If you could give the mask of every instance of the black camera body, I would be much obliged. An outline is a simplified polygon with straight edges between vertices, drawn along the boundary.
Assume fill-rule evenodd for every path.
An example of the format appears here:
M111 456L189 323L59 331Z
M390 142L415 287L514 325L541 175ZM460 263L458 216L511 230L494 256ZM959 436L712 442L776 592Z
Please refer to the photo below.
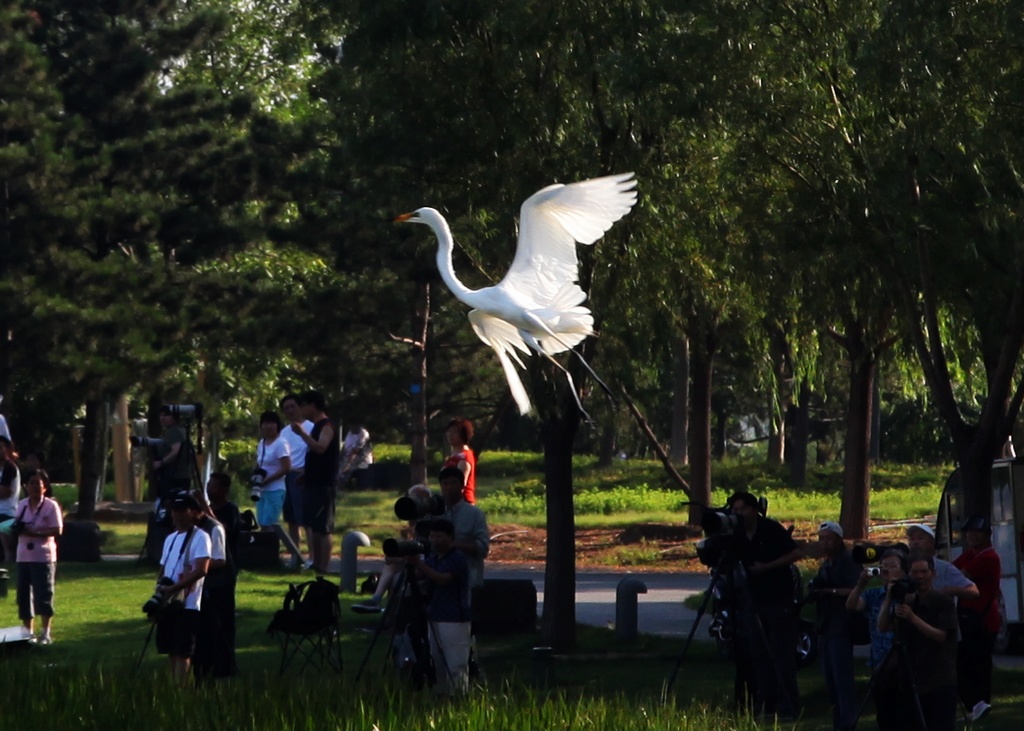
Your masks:
M172 586L175 582L168 577L164 576L159 579L156 585L156 589L153 594L142 606L142 611L151 619L155 618L163 608L167 602L167 596L159 590L162 587Z
M19 518L14 520L9 529L10 533L14 538L18 538L24 531L26 527L25 521Z
M147 449L155 450L161 447L165 444L165 440L158 438L143 436L130 436L129 440L132 447L149 448Z
M415 555L429 555L431 551L431 546L428 539L420 538L408 540L402 540L391 538L384 540L382 547L384 555L389 558L400 557L405 557Z
M916 589L914 582L908 577L904 577L893 582L890 587L889 594L891 604L904 603L908 595L914 593Z

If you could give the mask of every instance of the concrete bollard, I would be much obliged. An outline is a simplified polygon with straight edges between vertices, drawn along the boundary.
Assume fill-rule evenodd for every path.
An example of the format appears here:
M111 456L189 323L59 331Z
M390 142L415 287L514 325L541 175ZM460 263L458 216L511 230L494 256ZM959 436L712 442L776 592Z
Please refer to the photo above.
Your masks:
M647 592L647 586L639 579L627 577L621 580L617 586L616 593L616 639L630 641L636 640L638 633L638 594Z
M549 647L534 647L532 650L532 683L534 687L542 689L550 688L554 681L552 664L553 654L553 648Z
M358 547L369 547L372 543L365 533L358 531L350 531L343 536L340 563L340 587L343 592L356 593L357 565L357 557Z

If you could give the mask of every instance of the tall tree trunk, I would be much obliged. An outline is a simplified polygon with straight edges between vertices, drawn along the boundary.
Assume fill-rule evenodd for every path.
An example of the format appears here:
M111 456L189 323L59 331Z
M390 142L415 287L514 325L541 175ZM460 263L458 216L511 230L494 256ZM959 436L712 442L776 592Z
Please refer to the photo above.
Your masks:
M597 467L606 468L611 466L614 459L616 444L616 431L613 424L606 424L602 427L599 448Z
M545 569L545 593L541 624L543 641L558 651L574 649L576 642L575 593L576 589L575 554L575 533L572 460L574 439L579 426L580 414L571 396L567 395L562 400L562 413L550 416L542 427L545 481L547 490L546 508L547 551Z
M427 484L427 458L428 418L426 393L428 369L427 355L431 307L429 283L421 282L417 284L417 295L412 320L412 338L414 342L412 350L412 377L410 442L411 446L410 467L410 476L412 484Z
M849 405L847 420L843 490L840 523L847 539L864 539L867 535L871 476L870 471L870 443L872 418L873 386L877 365L877 356L858 339L849 338L852 346L849 351L850 361Z
M688 464L689 433L689 387L690 365L689 342L685 334L672 338L673 374L673 391L671 432L669 453L672 461L677 464L684 465Z
M878 367L876 364L875 375L872 380L872 399L870 448L869 457L872 463L876 463L880 460L881 442L881 390L878 375Z
M711 426L713 367L716 344L713 337L706 337L697 342L690 342L694 346L691 351L690 440L689 448L692 498L692 503L688 512L688 522L692 525L699 525L702 512L701 505L710 507L711 497L711 448L712 430Z
M787 459L790 471L790 481L793 486L798 487L804 486L806 482L807 463L810 431L810 400L811 394L809 385L806 378L801 385L796 404L793 408L792 437L788 442Z
M101 495L105 480L108 420L108 405L102 398L90 398L86 403L85 420L83 434L82 463L82 473L81 482L78 486L78 503L77 518L88 520L94 516L98 496Z
M777 325L769 324L769 347L774 384L769 393L768 402L768 410L769 430L766 459L768 467L778 467L782 465L785 458L786 439L785 424L785 416L791 400L791 371L788 341L784 330Z

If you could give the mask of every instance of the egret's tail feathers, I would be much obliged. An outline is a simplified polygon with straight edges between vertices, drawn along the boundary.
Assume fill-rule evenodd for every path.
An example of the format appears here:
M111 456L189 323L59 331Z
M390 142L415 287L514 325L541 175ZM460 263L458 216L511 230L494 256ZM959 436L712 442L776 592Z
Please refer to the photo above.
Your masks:
M492 348L498 356L512 395L522 415L527 415L532 409L531 403L513 362L521 368L525 367L517 351L528 354L531 350L523 340L517 328L509 323L479 310L471 310L468 315L471 325L480 340Z
M514 365L506 353L502 349L495 348L495 352L498 357L503 370L512 395L522 415L526 415L531 412L532 406L523 384Z

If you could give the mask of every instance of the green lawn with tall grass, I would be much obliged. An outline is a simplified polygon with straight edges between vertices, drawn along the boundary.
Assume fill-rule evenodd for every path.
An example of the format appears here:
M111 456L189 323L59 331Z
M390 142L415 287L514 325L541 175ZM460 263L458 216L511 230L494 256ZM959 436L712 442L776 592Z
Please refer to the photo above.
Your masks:
M130 723L152 728L341 729L638 729L749 730L766 727L731 712L732 666L706 642L692 645L668 700L663 687L678 659L683 641L646 636L633 643L622 643L607 629L580 627L578 649L553 659L549 686L538 688L532 649L539 641L539 635L478 638L486 684L465 701L441 704L401 680L386 661L386 638L379 640L358 684L354 675L366 655L377 619L348 611L356 596L343 596L343 674L320 671L277 675L281 649L265 630L295 573L242 571L238 589L238 637L240 676L208 688L175 689L169 683L164 660L150 646L136 671L149 627L139 608L153 589L154 571L129 559L90 565L59 565L54 646L35 648L0 648L0 669L17 682L1 701L4 723L15 729L42 721L56 728L118 728ZM683 494L667 482L658 462L619 460L610 468L599 468L594 458L582 456L575 459L577 525L581 527L684 520ZM715 465L716 504L737 488L768 496L770 515L784 521L817 521L839 515L840 465L812 469L806 488L788 486L784 470L768 471L752 462L735 460ZM540 455L485 452L479 462L478 496L491 524L544 525L544 495ZM888 521L932 515L949 468L881 466L873 470L872 517ZM357 528L369 534L377 546L400 527L391 507L401 488L390 491L358 491L339 496L338 533ZM996 700L984 728L1010 731L1024 709L1024 671L999 670L995 678ZM799 677L806 712L799 722L779 727L811 731L831 727L820 672L807 668ZM138 555L146 532L143 524L104 522L105 554ZM407 460L408 450L384 446L377 458ZM58 487L58 499L67 507L74 501L73 489ZM0 606L16 624L13 592ZM638 564L646 561L643 545L630 547ZM859 687L864 689L868 675L860 668Z

